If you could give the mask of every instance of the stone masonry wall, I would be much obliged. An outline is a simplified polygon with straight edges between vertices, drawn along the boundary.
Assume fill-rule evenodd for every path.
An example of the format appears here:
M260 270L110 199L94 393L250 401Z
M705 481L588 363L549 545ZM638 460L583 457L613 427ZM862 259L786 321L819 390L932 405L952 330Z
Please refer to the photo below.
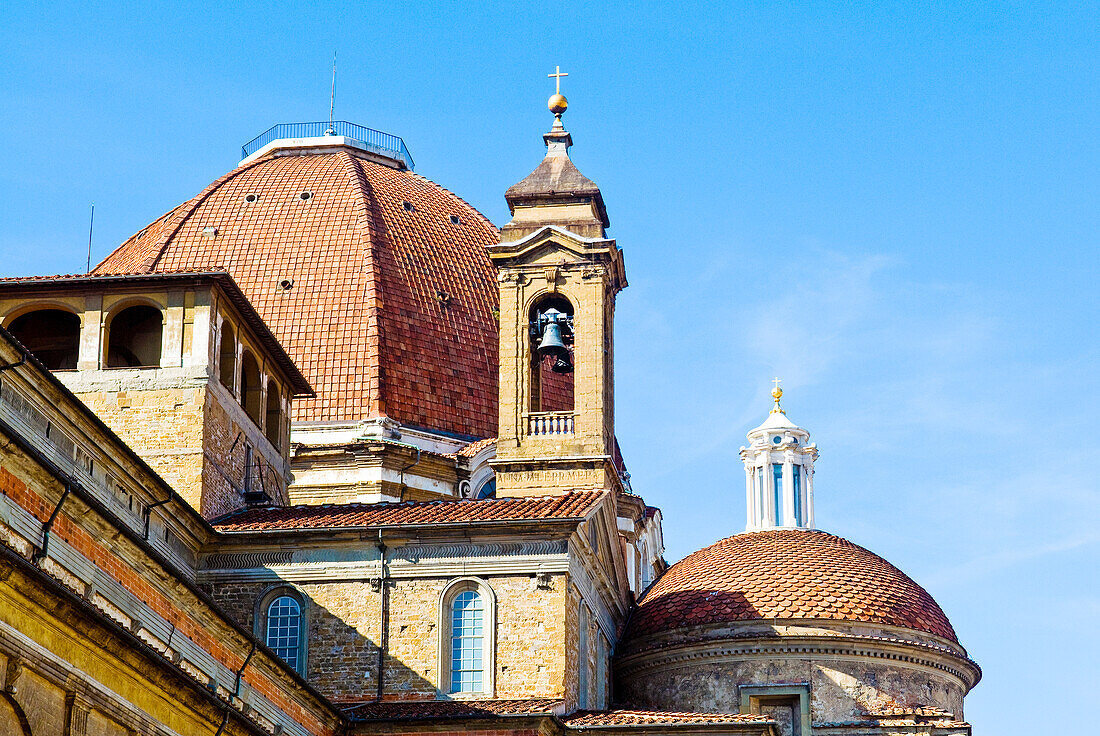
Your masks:
M245 485L246 429L233 419L223 406L217 392L211 390L206 392L204 420L205 473L203 497L200 511L208 520L242 507L245 501L240 491ZM285 505L289 503L285 485L279 469L272 466L258 448L252 451L251 483L254 490L263 490L275 505Z
M765 656L739 661L709 662L694 660L689 664L649 670L621 680L622 691L616 694L624 701L671 710L738 712L740 706L738 686L787 683L810 683L811 717L814 722L856 721L863 713L892 705L927 705L945 709L962 718L964 692L959 681L947 674L878 659L824 659L785 658Z
M90 392L76 394L90 408L184 498L196 509L200 508L202 489L204 406L203 388L174 388L154 390Z
M566 668L565 576L554 576L545 590L539 587L532 575L490 577L486 580L496 596L495 698L563 697ZM377 686L377 643L380 627L381 595L369 581L329 583L307 583L293 586L306 600L308 636L307 653L307 679L325 695L336 701L374 699ZM389 600L388 650L384 665L384 696L389 699L433 699L438 696L440 596L453 577L388 580ZM206 586L218 604L243 624L255 628L254 613L257 600L275 587L270 583L219 583Z

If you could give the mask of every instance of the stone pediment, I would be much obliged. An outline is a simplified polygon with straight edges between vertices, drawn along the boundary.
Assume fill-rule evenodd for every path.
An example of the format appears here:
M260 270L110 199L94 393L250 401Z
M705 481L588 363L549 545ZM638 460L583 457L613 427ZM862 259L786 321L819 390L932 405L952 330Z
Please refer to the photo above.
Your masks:
M496 244L489 247L490 258L499 267L516 268L600 264L608 267L608 276L616 291L627 286L623 257L614 239L602 238L587 238L555 225L546 225L518 240Z

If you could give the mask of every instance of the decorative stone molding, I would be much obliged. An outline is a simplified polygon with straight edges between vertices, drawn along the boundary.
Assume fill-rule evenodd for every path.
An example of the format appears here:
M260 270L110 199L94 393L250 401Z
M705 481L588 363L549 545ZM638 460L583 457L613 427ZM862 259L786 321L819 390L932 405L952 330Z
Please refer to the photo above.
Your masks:
M206 559L203 568L208 569L244 569L291 563L292 559L292 552L288 550L277 550L279 551L256 552L229 554L213 554Z
M390 560L417 563L425 560L516 556L549 555L565 554L569 545L565 540L515 543L503 543L479 545L475 544L435 545L411 545L398 548L390 555Z
M782 657L814 658L833 657L890 660L947 673L957 678L966 690L971 689L981 677L980 669L969 659L955 655L940 648L898 639L854 635L785 637L777 634L771 637L759 636L733 640L692 643L675 646L664 646L622 657L616 663L617 677L629 678L664 669L674 669L707 661L720 662L724 661Z

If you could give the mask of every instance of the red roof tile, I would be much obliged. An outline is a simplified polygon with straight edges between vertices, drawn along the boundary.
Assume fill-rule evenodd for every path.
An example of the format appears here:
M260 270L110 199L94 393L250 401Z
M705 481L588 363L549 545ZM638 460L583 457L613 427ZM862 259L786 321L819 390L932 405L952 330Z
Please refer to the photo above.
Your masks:
M923 631L957 643L953 627L931 596L909 577L877 555L842 538L824 532L804 530L773 530L735 535L699 551L676 563L649 589L629 621L626 637L635 637L688 626L755 619L825 619L885 624Z
M497 437L492 437L473 442L460 449L457 453L458 457L468 458L472 458L486 448L495 445L497 441Z
M214 521L213 526L220 532L243 532L281 530L306 530L499 521L515 521L584 518L604 495L606 491L578 491L557 496L471 500L455 500L419 502L328 505L305 505L242 510Z
M474 437L493 435L497 422L497 285L485 247L498 241L497 228L462 199L421 176L361 158L346 149L306 155L268 156L234 169L124 243L95 269L95 273L225 269L230 272L317 392L316 398L293 402L294 419L322 421L356 420L385 415L407 424ZM219 228L215 237L203 236L206 225ZM278 287L282 279L293 279L290 290Z
M638 710L628 708L603 711L579 711L563 719L569 728L589 728L611 726L650 725L702 725L716 723L756 723L765 724L774 723L773 719L763 715L754 714L705 713Z
M410 720L472 718L492 718L507 716L549 715L562 706L562 701L553 699L479 699L458 701L451 700L433 701L390 701L342 704L341 708L350 720Z

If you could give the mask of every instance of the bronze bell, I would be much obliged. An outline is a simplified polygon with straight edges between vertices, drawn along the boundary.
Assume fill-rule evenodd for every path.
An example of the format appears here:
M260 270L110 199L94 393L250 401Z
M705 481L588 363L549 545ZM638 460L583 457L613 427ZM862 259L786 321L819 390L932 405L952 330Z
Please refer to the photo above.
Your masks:
M551 321L543 327L541 338L537 349L540 356L555 356L560 361L568 358L568 350L563 341L562 336L561 325L555 321Z
M559 356L551 368L552 372L562 374L572 373L575 367L567 355L565 356Z

